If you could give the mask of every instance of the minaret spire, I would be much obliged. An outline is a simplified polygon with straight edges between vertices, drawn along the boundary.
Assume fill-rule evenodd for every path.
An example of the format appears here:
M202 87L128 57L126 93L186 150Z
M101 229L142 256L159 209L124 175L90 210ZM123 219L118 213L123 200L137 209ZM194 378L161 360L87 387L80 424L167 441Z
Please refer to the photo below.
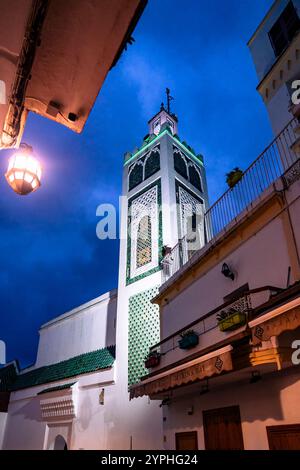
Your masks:
M161 102L160 110L157 114L148 121L149 127L149 135L154 134L158 135L165 124L172 132L174 134L178 134L178 129L177 125L178 121L177 117L171 110L171 103L174 99L170 93L170 89L166 87L166 103Z
M175 99L170 95L170 89L168 88L166 88L167 104L167 110L168 114L171 114L170 103L170 102Z

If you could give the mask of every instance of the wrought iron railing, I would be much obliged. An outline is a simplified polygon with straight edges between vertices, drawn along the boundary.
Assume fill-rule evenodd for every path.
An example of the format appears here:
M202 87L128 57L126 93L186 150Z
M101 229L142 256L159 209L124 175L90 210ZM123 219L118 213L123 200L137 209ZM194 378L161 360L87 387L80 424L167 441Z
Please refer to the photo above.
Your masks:
M213 238L221 231L266 189L291 166L295 163L299 156L293 149L293 145L299 136L296 135L295 129L299 124L298 119L293 119L279 135L259 156L248 168L244 173L242 178L232 189L228 189L207 211L205 215L205 220L209 239Z
M278 178L286 173L299 159L300 152L295 150L295 143L300 136L296 133L295 129L299 126L299 121L295 117L286 127L246 170L238 183L232 188L227 190L205 213L204 218L206 233L208 241L212 240L216 236L223 230L240 214L248 207ZM162 263L163 273L163 283L185 264L195 252L189 251L189 245L184 237L164 258Z
M252 320L256 309L262 305L275 295L283 290L276 287L270 286L264 286L262 287L250 290L244 293L232 300L228 300L218 307L203 315L158 343L151 346L150 351L156 351L164 355L178 348L182 333L186 331L192 331L200 336L212 330L217 328L222 331L232 331L246 324L247 322ZM239 314L238 319L232 319L235 313ZM227 325L224 329L224 319ZM232 323L237 320L236 324Z

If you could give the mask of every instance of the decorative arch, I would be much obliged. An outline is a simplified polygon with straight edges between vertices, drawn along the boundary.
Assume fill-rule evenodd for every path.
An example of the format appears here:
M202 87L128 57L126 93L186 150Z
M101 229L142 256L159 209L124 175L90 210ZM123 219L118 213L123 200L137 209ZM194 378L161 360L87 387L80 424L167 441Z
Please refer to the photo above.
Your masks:
M68 450L67 443L63 436L59 434L58 434L55 439L54 443L53 450Z
M144 174L144 178L145 180L160 170L160 154L158 149L153 149L148 156L145 161Z
M151 217L148 215L144 215L141 219L138 225L137 236L136 245L137 243L136 252L136 267L139 268L151 262L152 258L152 235L151 237L152 230Z
M203 192L201 177L199 172L195 167L194 165L190 165L189 168L189 180L192 185L201 192Z
M129 191L131 190L138 185L143 181L143 163L141 162L137 162L133 167L129 175Z
M175 148L174 155L174 167L177 173L178 173L183 177L186 179L188 179L188 174L187 165L185 160L182 154L176 149Z

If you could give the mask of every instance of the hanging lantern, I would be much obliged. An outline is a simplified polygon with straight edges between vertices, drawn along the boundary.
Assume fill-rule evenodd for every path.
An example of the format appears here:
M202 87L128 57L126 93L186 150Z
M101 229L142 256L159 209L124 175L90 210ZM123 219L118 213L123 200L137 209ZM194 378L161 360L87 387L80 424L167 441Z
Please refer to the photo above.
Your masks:
M29 145L23 143L20 146L20 150L10 158L7 173L4 175L8 183L15 192L21 195L26 195L38 189L41 184L41 166L37 159L33 156L32 149Z

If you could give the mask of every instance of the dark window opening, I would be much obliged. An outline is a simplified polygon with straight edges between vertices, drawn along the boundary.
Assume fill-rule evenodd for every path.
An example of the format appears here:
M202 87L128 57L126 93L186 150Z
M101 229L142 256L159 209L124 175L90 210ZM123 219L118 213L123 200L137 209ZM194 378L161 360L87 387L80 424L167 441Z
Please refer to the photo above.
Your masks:
M202 192L202 187L201 180L200 176L198 172L195 168L194 166L190 166L189 171L189 179L191 184L197 189L201 192Z
M174 167L177 173L178 173L183 177L186 179L188 179L187 170L187 166L185 161L181 155L180 153L176 152L174 154Z
M300 20L298 16L297 12L292 2L290 1L285 9L271 29L269 35L276 57L282 54L291 42L296 34L300 29Z
M159 151L154 151L156 150L152 151L150 155L147 159L145 163L145 179L149 178L151 176L160 170L160 156Z
M129 176L129 190L131 190L143 181L143 168L142 164L136 164L132 170Z

